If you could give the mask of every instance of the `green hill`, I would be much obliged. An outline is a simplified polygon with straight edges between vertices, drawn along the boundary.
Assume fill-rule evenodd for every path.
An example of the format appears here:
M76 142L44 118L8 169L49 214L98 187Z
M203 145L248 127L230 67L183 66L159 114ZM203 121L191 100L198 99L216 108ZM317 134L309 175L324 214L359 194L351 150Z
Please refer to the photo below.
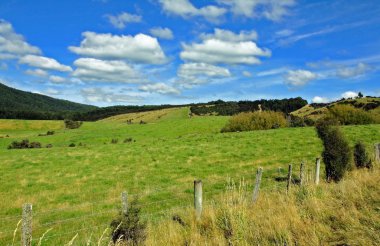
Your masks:
M57 118L53 116L56 116L58 114L62 116L66 113L78 113L85 112L96 109L98 107L82 104L76 103L65 100L56 99L51 97L34 93L22 91L17 89L11 88L5 85L0 83L0 118L15 118L38 119L42 118L44 119L50 117L40 117L43 116L51 116L51 118ZM23 115L25 117L19 117Z

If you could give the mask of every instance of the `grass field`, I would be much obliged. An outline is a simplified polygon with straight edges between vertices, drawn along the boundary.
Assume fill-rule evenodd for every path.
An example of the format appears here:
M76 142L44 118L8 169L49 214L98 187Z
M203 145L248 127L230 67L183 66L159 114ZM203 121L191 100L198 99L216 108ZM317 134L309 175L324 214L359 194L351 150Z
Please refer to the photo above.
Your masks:
M79 239L89 235L98 238L117 212L116 208L120 205L120 194L124 189L132 196L138 193L143 207L143 214L149 219L159 220L161 216L160 212L172 208L192 205L192 188L194 179L202 179L204 184L204 198L206 202L224 191L228 178L238 179L245 178L249 183L253 183L256 170L259 166L264 167L263 189L285 185L274 182L278 167L286 168L289 163L298 164L304 160L310 168L321 152L322 146L313 128L288 128L272 130L234 133L219 133L229 118L214 116L189 118L189 108L181 108L142 115L149 124L125 124L126 119L136 119L139 115L114 117L98 122L85 122L80 129L64 130L62 122L48 121L32 121L0 120L0 245L11 244L14 229L20 218L22 203L31 202L34 210L33 235L36 240L48 229L53 228L47 235L45 245L60 245L69 241L76 234L69 232L79 230ZM371 146L380 140L380 125L367 125L365 126L347 126L342 129L352 145L358 140L362 140ZM8 150L7 146L14 140L26 139L43 143L43 145L52 144L53 148L17 150ZM55 130L55 135L37 137L41 133L45 133L49 130ZM123 143L125 138L131 138L136 141ZM118 144L111 144L111 139L119 139ZM74 142L76 147L67 147ZM21 237L17 232L16 241Z

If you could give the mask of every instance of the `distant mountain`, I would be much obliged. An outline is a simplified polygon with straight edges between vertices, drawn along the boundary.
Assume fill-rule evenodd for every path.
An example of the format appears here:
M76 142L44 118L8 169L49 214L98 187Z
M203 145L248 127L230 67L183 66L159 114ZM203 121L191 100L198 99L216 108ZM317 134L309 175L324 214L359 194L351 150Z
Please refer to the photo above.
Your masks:
M97 109L96 106L87 105L54 98L47 96L29 92L27 92L12 88L0 83L0 118L10 118L33 119L59 119L63 118L67 115L75 113L82 113Z

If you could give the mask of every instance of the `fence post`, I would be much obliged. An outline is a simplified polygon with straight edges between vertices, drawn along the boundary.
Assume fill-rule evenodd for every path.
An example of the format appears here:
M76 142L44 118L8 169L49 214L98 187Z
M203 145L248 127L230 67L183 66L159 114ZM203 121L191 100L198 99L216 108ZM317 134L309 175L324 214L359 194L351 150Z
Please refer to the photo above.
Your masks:
M317 185L319 184L320 164L320 158L317 158L316 160L316 164L315 179L315 184Z
M255 203L258 197L259 191L262 175L262 172L263 170L261 166L260 168L258 168L256 175L256 181L254 190L253 195L252 202Z
M198 221L201 217L202 211L202 181L200 180L194 180L194 209L195 207L196 217Z
M22 227L21 240L22 246L31 246L32 244L32 204L26 203L28 204L24 204L22 210Z
M122 211L124 215L127 214L128 210L128 195L126 191L123 191L121 194L122 207Z
M380 163L380 143L374 145L375 157L375 161L376 163Z
M300 169L300 183L301 187L303 185L305 181L304 180L304 170L305 166L304 162L301 162Z
M290 189L292 176L292 164L289 164L288 174L287 187L287 194L288 194Z

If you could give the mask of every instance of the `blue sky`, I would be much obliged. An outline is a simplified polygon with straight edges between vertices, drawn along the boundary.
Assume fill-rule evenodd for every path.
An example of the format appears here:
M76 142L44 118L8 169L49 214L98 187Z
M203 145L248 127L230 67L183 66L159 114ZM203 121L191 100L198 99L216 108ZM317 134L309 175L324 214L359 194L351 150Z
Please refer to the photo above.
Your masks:
M178 0L68 0L62 1L40 0L1 0L0 5L0 82L16 88L74 101L102 106L136 104L178 104L216 100L247 100L285 98L300 96L311 102L325 102L343 97L353 96L360 91L367 95L380 96L380 3L376 0L303 1L299 0L216 0L212 1Z

